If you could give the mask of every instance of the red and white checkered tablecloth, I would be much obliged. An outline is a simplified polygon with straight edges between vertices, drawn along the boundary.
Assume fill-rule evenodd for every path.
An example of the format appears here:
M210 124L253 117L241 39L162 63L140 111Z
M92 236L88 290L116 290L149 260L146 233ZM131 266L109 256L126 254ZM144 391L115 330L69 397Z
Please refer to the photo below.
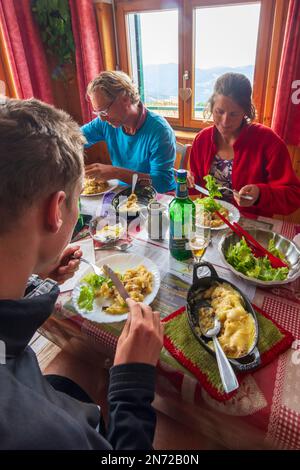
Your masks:
M265 367L245 376L238 392L233 398L223 403L217 402L204 391L194 377L180 366L174 368L174 361L169 360L168 351L163 351L159 365L158 384L169 385L171 394L176 389L180 394L183 401L197 407L194 412L201 413L201 407L207 407L216 411L220 426L226 427L226 419L239 418L241 425L250 425L252 430L258 429L263 437L264 445L282 449L300 449L300 355L295 355L300 347L300 279L289 285L268 289L257 289L253 302L265 311L281 326L293 334L295 341L292 348ZM117 344L118 330L110 330L77 317L75 321L82 334L93 342L101 343L107 351L112 356ZM296 232L294 224L276 221L276 230L292 239ZM232 440L233 449L236 446ZM60 314L64 315L61 309Z

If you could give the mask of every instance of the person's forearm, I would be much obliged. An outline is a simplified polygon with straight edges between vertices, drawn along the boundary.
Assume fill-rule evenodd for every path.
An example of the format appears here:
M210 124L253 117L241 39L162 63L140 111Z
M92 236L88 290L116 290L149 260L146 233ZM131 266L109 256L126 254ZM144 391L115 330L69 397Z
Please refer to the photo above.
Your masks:
M110 179L119 179L119 180L129 184L131 183L133 174L137 173L139 177L139 181L141 179L149 179L151 175L127 169L119 167L110 166L110 169L108 169L108 173L107 178Z

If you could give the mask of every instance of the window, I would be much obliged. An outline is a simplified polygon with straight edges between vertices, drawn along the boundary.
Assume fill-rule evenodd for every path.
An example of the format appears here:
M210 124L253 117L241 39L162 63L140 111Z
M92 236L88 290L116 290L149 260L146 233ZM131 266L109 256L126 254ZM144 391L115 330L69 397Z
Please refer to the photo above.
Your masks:
M166 117L174 127L196 129L209 124L203 121L203 110L212 90L217 77L228 71L240 72L248 76L253 86L254 100L257 108L263 107L264 88L268 65L267 60L272 30L273 0L161 0L136 0L130 1L116 0L117 28L119 36L121 69L129 73L138 85L142 99L148 108ZM258 109L258 118L262 110Z
M128 37L130 52L130 65L133 77L135 81L139 86L141 98L148 108L153 110L167 117L173 117L178 118L178 10L163 11L136 13L132 13L127 15L128 29ZM153 32L155 24L155 33Z
M194 9L194 22L195 26L194 35L194 84L193 119L199 119L203 118L203 109L207 101L213 92L213 88L216 78L226 72L234 72L241 73L247 76L253 85L254 70L258 31L260 8L260 2L248 5L237 5L197 8ZM222 42L222 47L220 47L220 38Z

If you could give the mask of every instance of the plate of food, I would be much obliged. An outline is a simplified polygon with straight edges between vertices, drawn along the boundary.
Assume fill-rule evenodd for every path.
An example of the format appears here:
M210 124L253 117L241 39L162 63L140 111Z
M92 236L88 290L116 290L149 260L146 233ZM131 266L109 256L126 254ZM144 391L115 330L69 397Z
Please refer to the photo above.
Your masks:
M240 239L237 234L230 232L224 235L220 241L219 246L219 250L223 263L236 275L255 285L259 285L265 287L286 284L295 280L300 276L300 250L294 242L275 232L268 230L251 228L246 230L263 246L276 256L280 258L287 263L289 267L276 268L272 268L269 259L265 257L258 258L254 256L244 239Z
M91 267L87 267L87 269L83 276L72 292L72 298L73 306L79 314L88 319L100 323L110 323L122 321L127 318L128 310L128 306L123 300L114 286L103 270L103 276L97 276L93 271ZM160 274L157 266L148 258L135 254L115 254L102 259L101 262L95 263L101 268L105 263L118 275L131 297L138 302L142 302L148 305L151 304L156 296L160 286Z
M217 211L231 222L238 222L240 217L240 212L234 205L226 201L215 199L217 197L222 197L222 195L215 180L211 175L208 175L203 178L206 182L206 187L209 192L209 196L205 197L199 198L194 201L196 205L196 225L200 227L210 225L212 230L222 230L228 228L226 224L219 218L216 212Z
M118 187L118 180L114 179L106 181L99 181L94 178L85 178L84 181L84 188L82 194L81 192L81 196L88 197L90 197L102 195L108 192L113 190Z
M129 217L136 217L141 212L146 211L149 202L156 199L157 193L155 189L151 186L146 186L136 185L134 194L131 194L131 187L127 187L116 195L112 200L112 204L118 214L123 215Z
M218 211L232 223L234 222L238 222L240 217L240 213L238 209L232 204L226 201L214 200L214 210L208 211L210 215L208 218L206 215L206 208L209 204L211 208L211 202L206 200L210 198L203 198L195 200L196 206L196 213L197 215L197 205L204 207L203 216L203 223L202 220L202 211L200 212L201 216L199 217L196 216L196 225L200 227L204 225L204 226L208 226L209 222L212 230L221 230L229 228L217 215L214 211Z
M104 244L113 242L118 240L122 238L126 238L127 223L126 219L121 217L117 217L113 216L99 216L92 219L89 224L89 229L91 237L96 241Z

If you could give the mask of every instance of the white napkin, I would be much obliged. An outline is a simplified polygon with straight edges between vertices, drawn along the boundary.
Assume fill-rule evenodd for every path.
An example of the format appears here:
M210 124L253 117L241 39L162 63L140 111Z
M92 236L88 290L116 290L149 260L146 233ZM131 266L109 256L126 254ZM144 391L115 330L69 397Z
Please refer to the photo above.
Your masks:
M88 265L85 263L80 263L79 268L71 279L69 279L63 283L60 287L60 292L65 292L73 289L79 281L83 275L86 270ZM87 239L89 240L84 240L77 243L72 244L72 246L79 245L83 253L83 257L89 261L95 264L95 253L92 239Z

